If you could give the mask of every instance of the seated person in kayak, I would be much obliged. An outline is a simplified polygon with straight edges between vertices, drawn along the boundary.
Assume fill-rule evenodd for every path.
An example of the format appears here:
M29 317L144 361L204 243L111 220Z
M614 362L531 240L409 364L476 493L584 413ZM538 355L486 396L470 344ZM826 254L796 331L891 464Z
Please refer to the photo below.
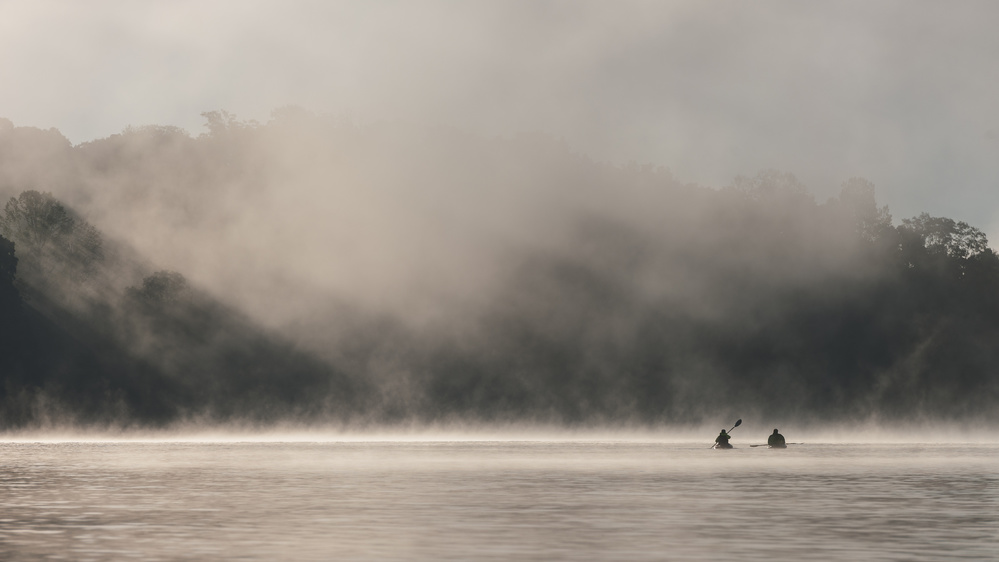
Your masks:
M723 428L715 440L716 447L721 448L730 448L733 446L729 443L730 435L726 432Z
M772 448L786 448L786 444L785 439L780 433L779 435L778 429L774 429L772 434L768 437L768 446Z

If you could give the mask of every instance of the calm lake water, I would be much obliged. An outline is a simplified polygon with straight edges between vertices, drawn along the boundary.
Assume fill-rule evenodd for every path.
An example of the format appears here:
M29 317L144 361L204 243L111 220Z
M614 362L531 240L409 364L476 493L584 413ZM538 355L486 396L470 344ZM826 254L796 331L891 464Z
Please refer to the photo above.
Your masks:
M452 442L197 443L135 442L0 443L0 559L8 560L616 560L999 560L999 444L852 445L815 443L771 451L761 447L714 451L699 443L556 441L456 441Z

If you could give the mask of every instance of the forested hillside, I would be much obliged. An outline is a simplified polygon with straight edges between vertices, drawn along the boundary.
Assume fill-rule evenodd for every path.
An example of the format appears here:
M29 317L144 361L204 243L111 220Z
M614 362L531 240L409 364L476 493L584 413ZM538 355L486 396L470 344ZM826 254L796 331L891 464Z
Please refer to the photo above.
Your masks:
M135 427L179 422L250 423L544 422L573 424L690 423L731 412L776 420L996 418L999 404L999 262L981 230L962 222L926 214L895 221L865 179L846 179L837 196L821 202L789 172L765 171L718 188L682 183L662 167L602 164L543 134L491 139L448 128L397 124L360 124L283 107L265 124L241 121L226 112L206 112L206 132L196 137L173 127L138 127L74 147L57 132L0 123L0 309L0 372L4 379L0 418L7 427L75 423Z

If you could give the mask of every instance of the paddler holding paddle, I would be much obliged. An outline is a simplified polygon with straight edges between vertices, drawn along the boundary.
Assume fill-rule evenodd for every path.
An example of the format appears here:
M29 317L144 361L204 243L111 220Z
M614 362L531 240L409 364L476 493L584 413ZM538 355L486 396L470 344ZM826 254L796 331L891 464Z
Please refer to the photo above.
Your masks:
M778 429L774 429L772 434L768 437L768 446L771 448L786 448L786 443L785 439L778 431Z
M715 440L716 448L731 448L732 446L729 442L730 436L725 429L721 429L720 433Z
M727 433L723 428L718 436L715 440L715 444L711 448L724 449L730 449L734 447L729 443L730 436L729 432L735 429L734 428L739 426L742 422L741 417Z

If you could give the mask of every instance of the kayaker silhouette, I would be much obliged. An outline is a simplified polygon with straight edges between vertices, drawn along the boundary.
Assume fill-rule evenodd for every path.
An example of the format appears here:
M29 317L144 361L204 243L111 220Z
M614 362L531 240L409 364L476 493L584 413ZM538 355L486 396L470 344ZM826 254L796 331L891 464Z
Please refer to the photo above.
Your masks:
M719 434L715 440L716 448L730 448L734 447L729 443L730 436L726 430L722 429Z
M768 437L768 446L771 448L786 448L786 443L785 439L778 431L775 427L772 434Z

